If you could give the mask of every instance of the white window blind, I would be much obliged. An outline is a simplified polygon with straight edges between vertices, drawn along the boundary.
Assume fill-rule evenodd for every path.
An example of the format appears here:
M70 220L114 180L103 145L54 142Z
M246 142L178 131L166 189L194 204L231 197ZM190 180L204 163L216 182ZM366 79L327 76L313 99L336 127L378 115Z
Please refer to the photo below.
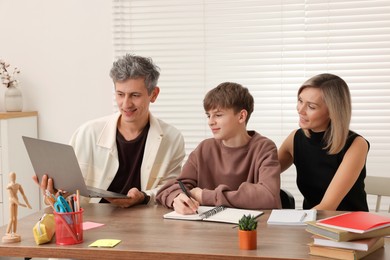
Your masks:
M368 175L390 176L390 1L358 0L343 1L299 0L278 1L242 0L210 0L206 1L192 0L113 0L113 41L116 58L128 52L150 57L161 67L161 77L159 81L161 92L157 102L150 107L155 115L172 124L182 131L185 138L187 155L204 139L212 136L208 127L202 104L203 97L208 90L225 81L237 82L249 88L255 99L255 110L248 125L248 129L253 129L275 141L278 147L287 135L299 125L296 109L296 94L299 87L307 78L320 73L334 73L345 79L351 90L353 109L351 128L369 140L371 147L367 161ZM301 207L302 199L295 183L295 167L282 174L282 186L295 195L297 209ZM374 207L370 200L370 208Z

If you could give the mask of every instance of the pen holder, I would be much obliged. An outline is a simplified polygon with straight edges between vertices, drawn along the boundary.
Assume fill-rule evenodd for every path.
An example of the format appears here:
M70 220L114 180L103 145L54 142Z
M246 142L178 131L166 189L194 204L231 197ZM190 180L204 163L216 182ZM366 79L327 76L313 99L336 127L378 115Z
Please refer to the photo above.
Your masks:
M78 244L83 242L83 230L82 226L83 220L83 214L84 210L82 208L77 212L68 212L64 213L54 212L55 222L56 226L55 230L56 242L57 245L67 245Z

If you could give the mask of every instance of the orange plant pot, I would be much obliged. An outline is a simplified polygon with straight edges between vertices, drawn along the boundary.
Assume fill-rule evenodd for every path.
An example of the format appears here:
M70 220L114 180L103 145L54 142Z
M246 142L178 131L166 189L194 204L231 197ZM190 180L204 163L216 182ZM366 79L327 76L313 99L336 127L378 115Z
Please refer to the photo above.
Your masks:
M252 250L257 249L257 230L248 231L244 230L238 230L239 242L239 248L243 250Z

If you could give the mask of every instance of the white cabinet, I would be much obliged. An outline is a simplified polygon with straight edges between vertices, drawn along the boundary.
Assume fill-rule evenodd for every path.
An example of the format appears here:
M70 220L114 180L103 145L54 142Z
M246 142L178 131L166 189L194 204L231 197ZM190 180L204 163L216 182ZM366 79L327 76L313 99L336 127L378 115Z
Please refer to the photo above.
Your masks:
M16 172L16 182L22 185L22 187L28 199L32 209L22 207L18 207L18 218L20 218L33 213L40 209L40 192L38 186L33 182L32 177L35 174L22 139L22 136L38 137L37 124L38 112L0 112L0 184L2 188L0 194L0 226L8 224L9 220L9 196L6 188L9 182L9 172ZM24 203L23 197L18 193L19 202Z

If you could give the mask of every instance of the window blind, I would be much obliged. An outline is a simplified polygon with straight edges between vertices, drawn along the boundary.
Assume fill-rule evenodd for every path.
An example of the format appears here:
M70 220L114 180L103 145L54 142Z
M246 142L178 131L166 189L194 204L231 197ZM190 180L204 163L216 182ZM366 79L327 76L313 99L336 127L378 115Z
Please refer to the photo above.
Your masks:
M156 103L151 105L152 113L180 129L185 137L187 155L205 138L212 137L202 105L203 97L208 90L225 81L233 81L248 87L255 100L255 109L247 128L253 129L273 140L278 147L289 133L299 125L296 109L296 95L299 87L308 77L327 72L341 76L348 83L351 92L353 109L351 129L364 136L370 142L371 147L367 160L368 175L390 176L390 2L386 0L378 1L368 0L332 1L310 0L269 1L251 0L210 0L206 1L192 0L113 0L113 41L116 58L126 53L131 53L151 57L161 69L159 84L161 91ZM291 168L282 174L282 187L293 193L298 209L302 204L302 198L295 184L295 167ZM372 198L369 207L373 208Z

